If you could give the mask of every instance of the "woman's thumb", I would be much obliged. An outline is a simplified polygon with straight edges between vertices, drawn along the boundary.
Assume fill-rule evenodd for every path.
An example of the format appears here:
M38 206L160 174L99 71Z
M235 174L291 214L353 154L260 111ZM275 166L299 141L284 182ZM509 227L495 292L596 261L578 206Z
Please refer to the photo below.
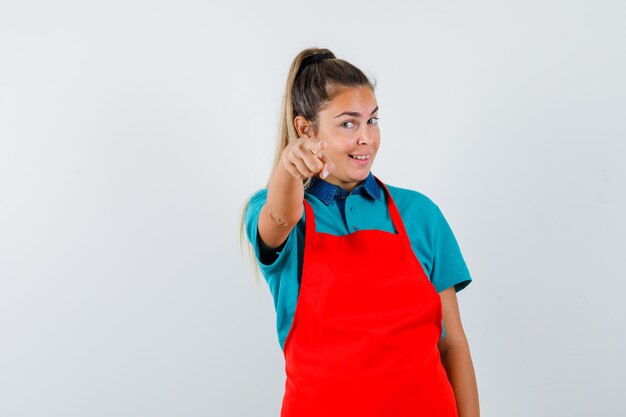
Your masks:
M325 153L321 151L318 154L319 159L323 162L323 166L320 172L320 176L323 180L324 179L334 170L334 165L332 161Z

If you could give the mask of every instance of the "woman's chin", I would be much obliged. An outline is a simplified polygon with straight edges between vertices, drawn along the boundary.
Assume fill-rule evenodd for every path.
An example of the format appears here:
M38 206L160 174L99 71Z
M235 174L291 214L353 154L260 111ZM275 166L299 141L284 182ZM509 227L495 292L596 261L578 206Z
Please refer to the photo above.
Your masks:
M360 181L365 179L369 175L371 168L370 164L366 166L360 167L358 169L354 169L349 172L349 174L352 179Z
M329 183L337 185L343 188L350 185L351 183L352 187L364 180L368 177L370 171L368 170L364 170L344 172L343 175L335 176L336 175L331 175L324 180Z
M361 170L357 172L351 172L345 173L348 175L345 175L343 181L348 183L352 182L353 183L358 183L364 180L368 177L370 171L369 170Z

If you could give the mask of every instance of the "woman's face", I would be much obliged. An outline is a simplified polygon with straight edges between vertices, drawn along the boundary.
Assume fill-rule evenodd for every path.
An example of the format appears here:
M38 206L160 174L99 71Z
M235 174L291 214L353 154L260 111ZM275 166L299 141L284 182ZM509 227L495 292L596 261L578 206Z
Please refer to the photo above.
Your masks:
M334 169L325 180L350 192L357 184L368 176L375 157L380 144L380 132L378 124L378 107L374 93L369 87L344 87L333 98L318 114L318 132L315 138L326 141L325 154L331 159L334 165ZM354 157L359 155L360 159Z

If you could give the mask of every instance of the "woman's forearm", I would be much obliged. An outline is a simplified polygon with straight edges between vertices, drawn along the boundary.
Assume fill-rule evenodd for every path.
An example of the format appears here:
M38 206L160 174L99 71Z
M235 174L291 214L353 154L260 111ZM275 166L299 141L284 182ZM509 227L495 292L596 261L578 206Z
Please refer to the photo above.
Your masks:
M275 168L270 178L265 204L262 206L258 222L258 230L261 246L267 249L277 248L284 242L295 225L300 219L302 215L304 194L302 180L295 177L287 171L280 162Z
M258 226L259 235L263 244L269 248L276 248L285 241L290 233L301 218L303 211L304 189L303 179L316 175L328 165L332 163L322 152L326 145L322 140L313 140L308 137L296 138L284 149L278 162L273 171L268 184L268 189L265 203L261 209ZM327 174L327 169L322 173Z
M441 352L441 359L455 394L458 412L459 417L478 417L480 416L477 384L473 365L468 344L466 340L448 347L445 351Z
M279 162L274 169L269 181L266 201L266 205L270 215L275 221L284 225L293 225L299 221L302 215L304 192L303 184L302 180L295 177L287 171L283 164Z

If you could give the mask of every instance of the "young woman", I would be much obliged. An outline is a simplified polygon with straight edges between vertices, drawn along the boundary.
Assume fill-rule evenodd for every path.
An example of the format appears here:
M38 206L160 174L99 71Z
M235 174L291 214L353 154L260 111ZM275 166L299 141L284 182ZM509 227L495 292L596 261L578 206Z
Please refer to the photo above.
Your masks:
M461 322L455 293L466 287L472 280L452 231L437 205L420 192L388 185L372 174L371 168L380 146L377 103L373 84L358 68L334 55L329 49L310 48L298 53L291 66L283 100L279 139L272 173L265 189L259 190L245 204L243 223L260 269L272 293L277 314L278 339L285 358L286 382L280 417L453 417L479 417L478 392L468 344Z

